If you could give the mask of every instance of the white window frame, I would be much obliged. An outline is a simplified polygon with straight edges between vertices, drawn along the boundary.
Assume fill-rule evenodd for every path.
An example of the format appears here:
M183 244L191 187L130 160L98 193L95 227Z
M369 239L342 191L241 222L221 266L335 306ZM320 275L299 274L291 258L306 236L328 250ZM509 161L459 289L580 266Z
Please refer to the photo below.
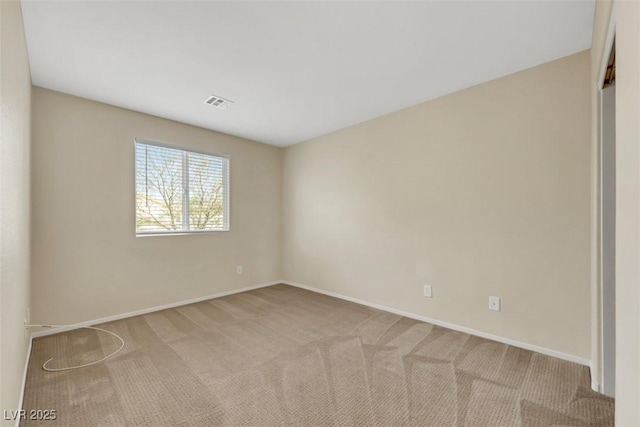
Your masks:
M144 138L134 138L133 150L134 172L133 186L134 186L133 196L134 206L133 204L134 228L136 237L185 235L229 232L231 228L230 205L230 170L231 156L189 149L183 147L178 145L164 142L160 142ZM226 228L213 230L191 230L187 229L175 230L166 230L138 231L137 226L137 206L136 202L137 188L137 171L136 146L138 143L181 151L183 154L190 153L222 158L226 160L223 172L224 185L226 186L226 195L223 206L223 213L225 220ZM183 162L183 184L184 188L183 195L183 222L186 217L188 225L188 200L189 196L188 181L186 186L184 177L188 177L188 162Z

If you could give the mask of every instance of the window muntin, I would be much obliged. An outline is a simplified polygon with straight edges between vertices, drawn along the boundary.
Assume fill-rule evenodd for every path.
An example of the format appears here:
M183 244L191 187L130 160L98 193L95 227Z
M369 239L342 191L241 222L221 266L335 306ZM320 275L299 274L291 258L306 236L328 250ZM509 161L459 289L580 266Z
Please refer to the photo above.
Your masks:
M210 155L144 141L136 140L135 146L136 192L136 235L151 234L191 233L213 231L229 231L229 158L222 156Z

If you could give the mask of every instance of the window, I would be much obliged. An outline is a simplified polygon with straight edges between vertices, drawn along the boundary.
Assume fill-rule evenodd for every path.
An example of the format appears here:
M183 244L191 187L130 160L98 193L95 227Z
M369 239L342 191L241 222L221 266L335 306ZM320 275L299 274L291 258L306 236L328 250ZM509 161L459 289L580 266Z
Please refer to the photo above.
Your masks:
M229 230L229 161L227 157L210 155L174 148L144 141L136 140L135 147L136 201L136 231L137 235L172 233L185 233Z

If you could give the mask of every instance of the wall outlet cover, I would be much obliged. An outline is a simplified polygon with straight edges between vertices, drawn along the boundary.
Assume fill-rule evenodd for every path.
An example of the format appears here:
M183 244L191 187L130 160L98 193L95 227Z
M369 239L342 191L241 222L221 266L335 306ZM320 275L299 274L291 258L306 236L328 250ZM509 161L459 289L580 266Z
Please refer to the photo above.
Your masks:
M490 296L489 299L489 310L494 311L500 311L500 298L495 296Z
M424 285L423 292L425 297L430 298L432 297L432 287L429 285Z

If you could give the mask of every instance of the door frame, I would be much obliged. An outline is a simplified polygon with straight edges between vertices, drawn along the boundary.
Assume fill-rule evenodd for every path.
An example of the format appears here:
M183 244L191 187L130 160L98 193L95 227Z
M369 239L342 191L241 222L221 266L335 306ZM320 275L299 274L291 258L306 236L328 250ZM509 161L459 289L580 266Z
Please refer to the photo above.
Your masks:
M598 202L597 207L598 217L597 221L598 251L597 261L598 265L598 276L597 280L599 305L598 306L598 343L599 375L597 379L597 391L603 393L605 383L604 354L605 350L604 341L604 276L603 235L604 231L603 216L604 203L603 196L603 145L604 141L603 126L603 85L611 51L615 39L616 29L616 24L615 1L611 5L611 10L603 52L600 65L600 69L596 83L598 90L598 113L597 117L598 121L598 161L597 180L598 184L597 195Z

